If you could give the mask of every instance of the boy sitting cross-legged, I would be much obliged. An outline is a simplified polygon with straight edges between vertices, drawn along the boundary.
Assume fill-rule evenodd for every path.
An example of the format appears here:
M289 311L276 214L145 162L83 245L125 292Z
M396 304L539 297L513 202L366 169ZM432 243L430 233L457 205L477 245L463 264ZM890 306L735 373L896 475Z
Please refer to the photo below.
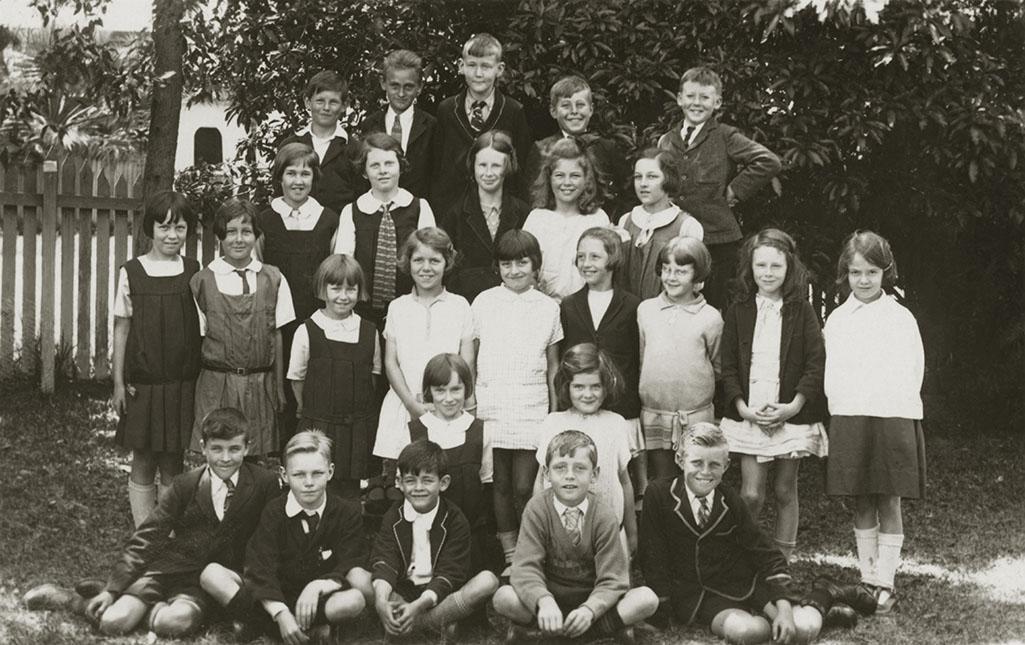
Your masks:
M552 487L532 497L524 510L511 573L511 584L499 588L494 597L494 610L512 620L506 642L517 642L527 634L526 625L536 625L544 635L577 638L593 628L599 633L614 633L620 642L634 642L631 626L654 614L659 600L647 586L630 589L627 557L619 537L619 526L610 508L603 506L590 490L597 474L597 451L593 440L581 431L567 430L555 436L549 443L543 472Z
M244 580L231 570L211 568L204 572L202 583L205 590L227 609L240 624L235 626L242 637L279 633L284 642L291 644L329 638L331 626L356 616L362 611L370 594L370 575L362 566L365 560L365 544L360 506L357 502L339 497L328 491L327 485L332 476L331 441L319 430L298 432L286 445L283 456L282 475L288 483L289 492L269 502L248 545Z
M657 480L648 486L641 520L639 549L645 581L655 590L662 604L659 615L668 614L681 623L709 624L713 633L733 643L789 642L808 643L817 637L826 615L838 624L856 622L857 617L848 606L841 616L829 609L840 602L866 614L874 611L874 597L864 589L853 585L842 587L822 578L796 608L788 586L790 579L786 559L754 522L739 494L720 484L729 461L729 449L724 433L712 423L694 423L682 439L674 457L683 475Z
M498 586L498 579L489 571L482 571L467 581L470 564L470 528L463 512L440 496L450 483L445 452L437 443L422 439L407 445L398 456L396 484L405 498L384 515L371 556L376 610L388 635L396 636L410 633L414 629L432 629L453 637L457 621L468 617L493 595Z
M101 581L86 580L76 586L81 594L96 594L89 599L51 585L42 585L26 594L25 603L30 609L52 609L61 607L83 612L98 623L100 631L107 635L126 634L142 624L161 637L176 637L194 631L202 624L211 602L199 585L204 567L217 567L224 570L241 570L246 544L266 503L279 493L279 480L273 472L243 461L248 447L247 421L242 413L229 407L211 411L201 423L202 452L207 464L176 477L154 510L128 540L104 587Z

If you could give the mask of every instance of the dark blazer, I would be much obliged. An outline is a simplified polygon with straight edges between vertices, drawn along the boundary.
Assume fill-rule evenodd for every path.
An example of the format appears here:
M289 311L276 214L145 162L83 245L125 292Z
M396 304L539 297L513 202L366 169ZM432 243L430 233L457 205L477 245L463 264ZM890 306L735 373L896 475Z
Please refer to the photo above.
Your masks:
M401 174L400 185L417 197L427 198L430 186L431 160L433 142L436 120L434 116L414 105L412 123L404 155L410 166ZM360 125L361 134L365 136L371 133L380 132L390 134L385 128L385 117L387 106L367 116Z
M641 406L638 392L639 376L639 333L637 319L637 308L641 301L637 296L620 288L614 288L611 302L596 331L594 327L588 303L589 287L585 286L561 301L560 312L564 336L562 352L579 343L592 342L608 354L624 378L624 391L622 397L609 408L627 419L638 418Z
M617 222L619 217L628 211L630 206L636 202L632 184L632 167L624 154L612 140L604 138L594 132L586 132L573 137L577 143L594 161L600 176L599 185L603 195L602 206L613 222ZM524 179L527 183L528 190L533 186L539 174L544 156L556 142L564 138L561 132L535 142L526 161L522 162Z
M804 395L806 402L802 410L788 421L797 424L805 424L823 421L827 415L823 387L825 353L822 332L811 304L805 300L785 301L781 309L782 325L780 355L780 403L790 403L798 391ZM753 298L739 303L732 304L726 309L720 352L722 367L720 387L722 411L729 419L742 420L734 403L737 397L748 399L753 337L758 308Z
M471 184L462 197L439 221L439 225L449 233L458 256L455 268L449 279L448 290L463 296L470 302L482 291L500 284L500 278L496 267L495 248L497 240L507 231L521 228L531 209L526 203L504 190L497 234L492 238L480 206L476 184Z
M318 202L336 213L340 213L343 207L368 189L369 184L355 164L359 161L359 149L358 142L352 139L346 140L336 136L330 143L324 157L320 162L320 179L312 186L311 194ZM286 138L280 143L279 148L288 143L299 142L313 148L311 135L308 131L302 134L294 134ZM280 190L279 186L273 187L275 191Z
M457 591L467 581L470 562L470 531L468 522L459 508L439 497L439 508L429 533L433 575L426 588L435 591L439 602L447 595ZM371 563L373 579L386 580L394 589L405 578L412 561L413 538L412 533L412 523L404 519L401 511L403 504L400 500L384 516L372 550Z
M274 472L244 462L239 470L239 478L229 509L223 520L218 519L212 503L210 474L206 465L174 477L169 489L162 495L157 507L129 539L110 575L106 589L119 594L143 574L199 574L208 563L217 562L236 571L241 571L247 541L256 527L260 514L267 502L280 492L280 480Z
M646 584L661 598L668 598L676 620L691 623L702 601L710 595L744 602L754 610L759 610L766 604L782 598L792 599L785 586L790 580L786 559L754 521L739 495L724 485L716 488L709 521L705 528L698 528L689 502L684 477L658 479L647 487L641 519L639 555Z
M697 218L704 228L704 240L706 244L722 244L742 239L741 229L726 198L726 187L731 188L737 199L742 202L752 197L778 174L782 167L779 158L764 146L748 138L735 127L719 123L713 118L706 122L688 147L682 141L679 123L658 139L658 148L675 152L679 156L682 181L680 194L674 196L674 203Z
M318 579L326 579L343 582L346 574L351 568L365 566L366 554L361 508L359 502L338 497L328 491L325 509L315 531L310 536L304 533L301 524L301 514L290 518L286 515L285 508L288 494L281 495L266 505L256 530L249 542L246 554L245 581L255 601L272 600L291 604L309 582Z
M450 208L473 182L468 170L466 161L469 150L479 133L470 126L465 107L466 90L445 99L438 106L431 182L430 203L443 213ZM527 157L533 141L521 103L505 95L496 88L494 95L494 103L482 130L502 130L511 137L518 159L522 164ZM508 177L504 188L521 199L528 200L528 187L522 177L522 173Z

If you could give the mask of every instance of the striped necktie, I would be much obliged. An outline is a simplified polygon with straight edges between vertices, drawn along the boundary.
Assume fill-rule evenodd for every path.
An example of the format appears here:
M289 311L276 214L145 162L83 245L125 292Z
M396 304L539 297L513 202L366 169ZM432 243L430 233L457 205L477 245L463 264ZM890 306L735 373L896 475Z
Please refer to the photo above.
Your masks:
M400 116L396 113L394 120L393 125L391 129L390 136L396 140L404 150L403 141L403 131Z
M235 492L236 486L229 477L229 479L224 479L223 482L226 488L225 496L223 504L222 518L226 516L231 504L232 499Z
M582 513L579 508L568 508L563 513L562 518L563 524L567 532L571 536L573 547L580 546L582 539L580 523Z
M375 256L372 289L372 306L379 310L385 310L395 296L397 256L397 237L393 220L390 214L391 203L382 204L382 216L379 226L377 246Z

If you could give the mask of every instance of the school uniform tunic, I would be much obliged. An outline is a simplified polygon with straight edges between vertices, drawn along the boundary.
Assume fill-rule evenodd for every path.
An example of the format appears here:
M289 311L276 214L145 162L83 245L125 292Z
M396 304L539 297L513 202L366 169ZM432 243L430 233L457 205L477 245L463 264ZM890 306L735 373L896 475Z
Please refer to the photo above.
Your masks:
M662 290L659 255L672 239L678 236L692 237L699 240L703 240L703 228L698 220L673 204L667 209L651 214L639 205L620 218L619 225L630 237L623 244L624 262L617 271L629 291L643 300L657 296Z

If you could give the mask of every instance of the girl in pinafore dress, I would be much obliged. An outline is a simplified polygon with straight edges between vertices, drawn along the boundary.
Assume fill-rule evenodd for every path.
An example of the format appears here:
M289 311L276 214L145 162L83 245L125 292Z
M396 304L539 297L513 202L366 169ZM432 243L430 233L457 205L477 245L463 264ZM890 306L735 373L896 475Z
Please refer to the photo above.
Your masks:
M732 451L741 455L742 495L756 521L764 503L769 466L775 464L774 487L776 507L775 544L789 560L795 548L799 521L798 474L800 459L808 456L825 457L829 446L824 427L825 407L822 385L825 356L821 331L814 311L807 299L806 273L792 238L783 231L770 228L748 238L742 246L733 304L726 310L721 348L722 369L721 386L724 417L720 424Z
M191 278L190 285L200 311L200 322L203 329L202 364L196 391L196 415L191 448L196 451L202 450L201 424L207 413L216 409L228 407L244 411L248 423L249 455L259 456L277 452L279 448L277 414L284 406L284 364L280 329L294 320L293 302L287 281L276 268L252 258L252 250L260 234L255 206L247 200L232 198L223 203L214 216L213 230L220 242L223 254Z
M641 302L637 312L640 342L640 376L641 422L647 450L649 474L653 479L677 475L679 471L674 460L674 451L682 435L690 424L714 420L713 401L715 386L720 370L719 346L723 323L718 310L708 304L699 291L711 270L711 257L703 243L695 238L677 237L670 241L660 252L659 263L663 292L658 296Z
M281 329L283 357L290 356L293 337L298 327L322 305L315 296L313 277L318 266L331 253L331 242L338 226L339 214L322 205L309 194L320 178L320 168L318 158L312 148L302 143L290 143L283 146L275 156L272 173L272 184L275 191L281 192L259 216L257 226L262 232L256 243L254 256L263 262L276 267L287 281L292 295L295 319ZM279 434L283 444L294 434L296 419L295 411L297 405L290 388L285 388L286 403L280 419Z
M192 206L182 194L163 190L146 201L143 222L144 232L153 239L150 252L129 261L120 269L114 303L113 387L112 405L120 417L115 438L118 445L132 450L131 472L128 484L130 506L135 525L139 526L156 506L157 494L154 475L159 467L162 485L168 486L174 476L181 472L183 452L188 446L195 413L195 384L200 365L200 335L198 314L189 286L189 279L200 270L195 259L181 257L180 251L188 234L196 230L197 218Z
M538 466L534 457L541 423L549 412L557 408L554 379L558 364L558 344L563 338L558 304L534 287L543 260L536 237L525 231L513 229L501 237L496 248L496 257L503 284L482 292L472 304L477 348L477 417L483 420L492 455L484 454L485 463L493 454L494 510L498 535L507 563L511 564L523 508L531 496Z
M824 388L831 417L829 430L830 456L827 466L826 494L855 496L854 531L862 580L877 596L877 613L888 613L895 605L894 581L904 537L900 498L923 498L925 491L925 460L921 388L924 371L924 350L915 317L884 290L892 290L898 271L889 243L876 233L861 230L845 241L838 264L837 285L846 300L829 315L824 330L826 354Z
M356 303L366 295L364 274L358 262L350 256L336 254L326 257L314 275L315 294L326 303L297 329L293 342L287 375L299 405L297 412L299 422L297 431L320 429L333 441L334 487L344 497L358 497L360 480L367 476L371 440L377 419L375 380L381 373L381 357L376 327L353 311Z
M383 336L385 340L384 365L390 386L382 404L373 454L384 459L386 480L395 479L394 461L409 442L408 425L411 419L418 419L427 412L421 388L425 364L438 353L457 353L470 363L474 360L473 337L473 314L465 298L446 290L441 282L454 266L455 253L451 240L445 231L434 226L413 231L403 243L398 255L400 271L413 278L413 290L389 303Z
M422 381L422 398L432 407L421 416L410 421L408 425L409 441L428 440L438 444L444 450L450 482L441 495L462 510L471 528L471 576L484 570L487 545L486 522L489 505L482 482L490 476L482 468L484 445L484 423L465 410L468 401L473 398L474 387L472 371L468 363L459 354L445 353L436 355L428 361L424 369Z

